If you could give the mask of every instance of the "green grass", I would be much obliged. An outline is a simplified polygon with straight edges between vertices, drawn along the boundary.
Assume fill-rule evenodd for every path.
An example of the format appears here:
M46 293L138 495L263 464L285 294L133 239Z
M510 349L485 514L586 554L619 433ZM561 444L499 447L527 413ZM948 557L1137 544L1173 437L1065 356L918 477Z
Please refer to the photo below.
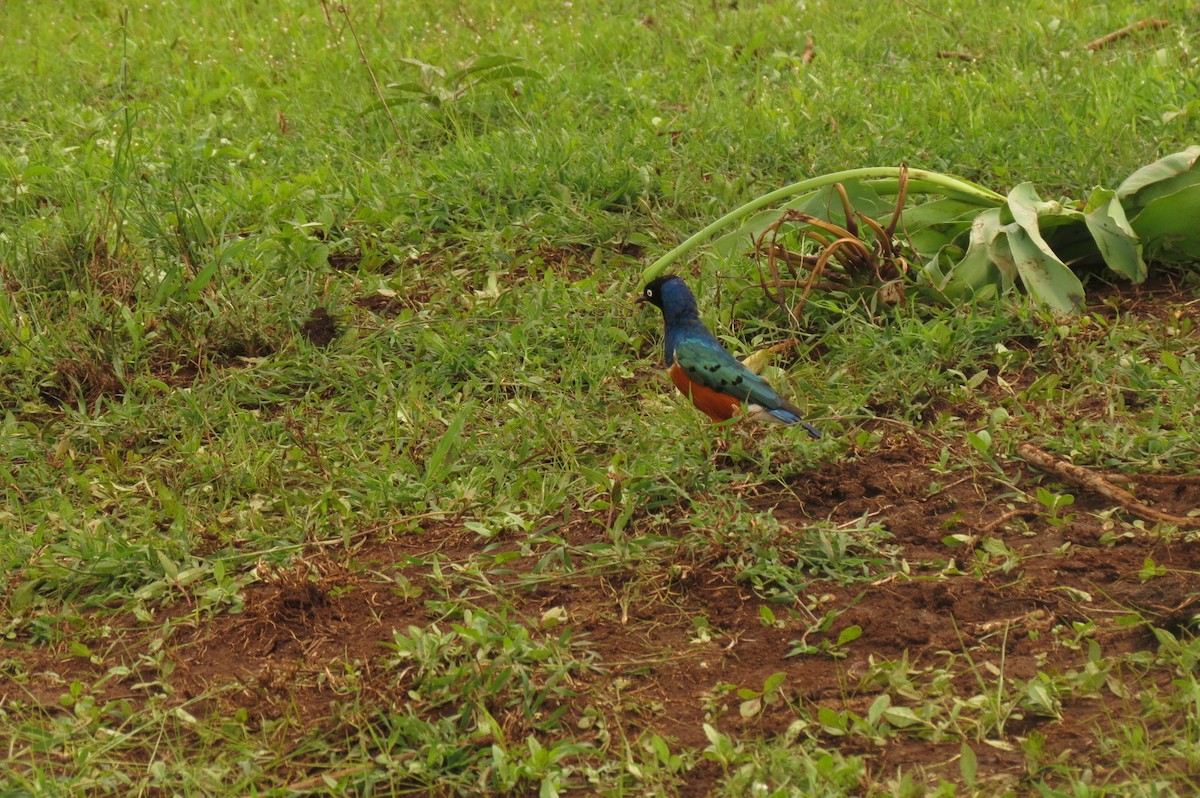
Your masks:
M1167 597L1124 609L1120 628L1078 629L1091 611L1055 612L1050 628L1013 632L1055 644L1054 659L1006 676L991 637L911 660L866 657L841 618L892 583L951 582L961 574L1010 590L1031 561L1071 554L1022 534L1020 518L984 536L958 526L964 550L895 540L887 511L849 520L803 493L809 481L874 457L909 432L945 486L971 480L1003 511L1032 509L1044 535L1066 516L1106 526L1097 552L1156 540L1185 549L1195 535L1115 514L1048 476L1043 495L1016 484L1014 447L1027 439L1080 465L1134 473L1195 474L1200 467L1195 270L1170 273L1179 290L1160 307L1113 300L1067 322L1045 316L1018 297L968 308L890 307L871 315L830 295L812 299L797 329L760 294L751 263L702 257L682 266L709 322L741 354L795 336L801 345L769 372L828 434L818 443L789 431L714 430L659 380L660 320L632 303L643 266L716 217L771 188L838 169L901 163L960 175L1000 191L1030 179L1045 196L1081 194L1198 140L1196 11L1184 3L604 3L349 4L365 57L382 86L414 80L413 58L451 71L487 54L516 58L531 75L479 84L436 107L389 91L396 136L341 12L323 3L5 3L0 15L0 515L2 793L6 795L160 794L672 794L697 785L728 795L1192 794L1200 774L1194 626L1166 613ZM309 628L345 595L391 625L374 646L295 655L295 676L204 669L210 646L250 629ZM673 704L646 685L698 682L689 656L768 641L794 655L761 666L748 654L738 684L703 683L707 704ZM329 603L257 614L283 574L318 587ZM811 665L830 680L825 697L806 697L796 679L764 692L770 672ZM1152 14L1170 21L1090 53L1085 43ZM1143 571L1148 586L1195 578L1194 564L1156 554L1167 565ZM317 307L336 321L327 347L304 332ZM900 744L930 747L909 766L886 753ZM737 719L741 701L760 690L761 716Z

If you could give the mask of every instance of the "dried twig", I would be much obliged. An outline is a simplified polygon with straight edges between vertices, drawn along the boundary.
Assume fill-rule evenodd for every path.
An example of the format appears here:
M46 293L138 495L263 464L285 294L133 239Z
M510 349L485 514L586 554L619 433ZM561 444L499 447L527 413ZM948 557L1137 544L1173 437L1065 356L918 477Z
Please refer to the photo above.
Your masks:
M1169 24L1168 20L1159 18L1146 18L1090 42L1086 45L1086 49L1093 52L1103 48L1114 42L1126 37L1137 31L1147 28L1158 29L1165 27Z
M970 53L959 51L953 51L943 50L936 53L937 58L959 60L973 62L978 60L977 56Z
M1066 461L1057 458L1029 443L1021 443L1016 448L1017 455L1038 468L1055 474L1120 504L1126 511L1144 520L1167 523L1186 529L1200 529L1200 519L1169 514L1145 505L1129 492L1113 484L1102 476Z
M1019 517L1036 516L1037 512L1031 509L1023 508L1019 508L1006 512L994 520L982 526L978 527L971 525L971 528L982 536L987 535L994 531L1013 519Z

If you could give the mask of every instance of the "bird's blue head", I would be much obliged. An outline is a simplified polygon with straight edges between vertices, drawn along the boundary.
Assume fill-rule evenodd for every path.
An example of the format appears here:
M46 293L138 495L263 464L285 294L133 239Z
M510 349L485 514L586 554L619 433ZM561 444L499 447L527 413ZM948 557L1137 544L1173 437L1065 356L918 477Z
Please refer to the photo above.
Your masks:
M641 302L649 302L660 309L668 327L675 323L697 316L697 306L695 298L683 280L675 275L666 275L657 278L647 284L640 298Z
M646 285L638 301L651 303L661 310L664 321L664 357L668 365L672 364L675 347L683 338L690 337L712 338L699 317L695 298L683 280L677 276L667 275L655 279Z

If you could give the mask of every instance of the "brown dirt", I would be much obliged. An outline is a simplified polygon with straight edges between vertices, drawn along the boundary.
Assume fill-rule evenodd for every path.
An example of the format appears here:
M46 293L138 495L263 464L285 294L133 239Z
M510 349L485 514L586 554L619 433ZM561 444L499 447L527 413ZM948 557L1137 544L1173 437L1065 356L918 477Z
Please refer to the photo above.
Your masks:
M301 327L301 334L317 347L326 347L333 341L337 334L337 325L325 307L318 306L312 312L310 316Z
M755 496L754 502L798 536L817 518L850 525L865 515L891 531L897 559L909 563L910 576L882 575L872 583L811 582L808 594L826 597L821 609L840 613L827 633L807 633L807 643L819 645L855 624L864 631L840 659L826 654L787 655L810 624L773 604L783 628L769 628L759 619L762 600L733 578L718 547L701 554L682 548L640 575L613 568L519 587L544 552L536 549L508 564L509 600L532 629L546 609L563 607L576 639L597 654L603 669L579 679L576 719L588 703L631 739L643 730L659 732L676 746L704 748L703 722L740 736L779 734L796 716L783 701L750 720L740 718L735 688L758 688L774 672L786 672L785 694L793 705L864 713L884 686L865 678L870 663L907 661L913 669L947 667L964 695L971 695L971 673L961 665L965 653L981 668L1002 665L1008 680L1031 679L1039 670L1063 672L1083 666L1083 656L1050 630L1091 620L1106 657L1155 647L1145 625L1121 626L1115 619L1137 612L1169 629L1191 624L1197 598L1194 583L1183 574L1200 570L1200 549L1191 543L1143 533L1103 543L1104 525L1092 514L1108 508L1091 496L1080 494L1067 523L1053 523L1034 504L1007 511L1012 490L996 481L935 474L936 451L911 436L892 434L878 450L834 463ZM287 717L297 738L312 728L335 729L348 669L357 669L359 689L380 707L396 706L395 673L380 665L393 632L434 622L432 564L452 565L520 549L522 540L487 540L446 522L397 540L372 540L349 552L330 547L310 554L289 571L272 573L244 590L245 612L200 619L184 605L165 610L147 627L132 623L98 666L56 650L30 649L25 669L34 676L21 687L0 676L0 698L33 697L51 713L71 679L95 684L115 660L134 668L128 677L100 688L106 700L138 698L138 658L168 616L176 619L169 645L171 693L181 701L209 695L192 713L245 711L253 725ZM1064 704L1061 719L1027 713L999 735L1013 750L979 747L980 775L1017 779L1025 768L1019 740L1035 728L1047 738L1047 756L1094 746L1096 724L1122 714L1117 698L1107 712L1094 701ZM957 744L933 744L901 735L879 745L830 737L826 744L866 757L874 774L885 776L903 764L955 779ZM953 532L1001 540L1022 558L1007 573L995 563L975 569L971 548L950 549L941 541ZM1200 478L1172 483L1147 482L1137 493L1163 510L1184 513L1200 505ZM602 525L580 517L556 532L575 547L608 539ZM722 774L709 763L688 773L679 794L702 796ZM1014 462L1007 477L1021 490L1032 490L1043 477ZM462 587L465 605L494 605L495 594ZM1145 583L1137 576L1148 558L1171 571ZM697 617L709 620L707 640L694 624ZM1073 599L1066 587L1089 594L1090 600ZM951 557L963 573L946 575ZM398 579L417 588L397 590ZM1071 556L1053 556L1066 545Z
M729 566L731 552L680 526L680 543L635 566L587 566L584 546L609 541L603 519L573 514L552 532L575 549L577 570L567 574L540 560L554 548L514 534L488 540L452 522L426 522L418 533L390 539L384 529L365 529L353 545L316 545L287 572L266 572L244 591L244 612L208 617L180 600L146 624L124 615L108 622L112 638L82 641L103 656L98 664L70 654L66 646L13 648L6 656L22 661L23 682L0 672L0 701L36 702L48 713L64 712L58 698L75 678L90 685L106 700L138 699L153 680L142 657L172 624L164 649L174 667L165 678L174 701L205 697L188 708L194 714L244 712L254 726L286 717L291 738L342 728L343 687L384 708L405 700L394 670L383 665L394 632L435 622L441 615L426 599L442 596L433 569L447 573L458 604L488 608L501 596L532 630L549 608L563 608L573 639L597 654L598 669L577 678L569 719L577 722L588 705L626 740L654 730L678 747L705 748L704 722L741 737L781 734L803 708L814 715L821 707L863 715L886 686L871 676L873 664L906 661L915 674L942 667L961 696L972 696L975 673L1001 669L1009 681L1080 669L1086 660L1067 632L1074 623L1090 623L1106 658L1157 647L1145 624L1121 621L1136 614L1162 628L1180 631L1195 624L1200 548L1189 538L1161 535L1096 515L1112 508L1109 501L1068 485L1077 501L1054 519L1031 496L1055 481L1016 459L1002 463L1003 472L938 472L939 447L917 433L881 425L882 444L771 486L759 486L751 502L780 522L782 535L803 539L817 522L851 527L865 518L890 532L886 550L901 569L880 569L873 580L849 584L813 578L805 592L835 617L827 631L813 631L813 615L801 606L769 605L780 625L765 626L759 612L764 603ZM980 778L1017 783L1026 770L1020 742L1035 730L1045 737L1045 761L1096 748L1098 734L1138 707L1112 693L1102 700L1065 697L1058 717L1025 711L988 737L1008 747L977 744ZM865 758L873 775L885 779L902 766L956 781L958 743L930 743L914 735L894 735L877 744L858 736L825 736L823 744ZM1200 506L1200 477L1130 476L1124 482L1145 504L1182 516ZM757 689L775 672L785 672L784 697L750 720L740 717L736 688ZM724 775L716 764L702 759L678 784L679 795L704 795ZM453 569L464 562L491 563L511 551L522 555L488 571L493 590L480 590ZM1170 673L1124 673L1134 696L1140 684L1166 684ZM837 650L831 645L851 625L862 628L862 636ZM662 518L636 517L630 532L662 527ZM1148 560L1169 570L1156 578L1139 577ZM800 638L824 651L788 656ZM318 770L279 773L283 782L310 779ZM131 667L123 679L101 679L118 662ZM988 541L999 541L1017 555L1009 564ZM1106 304L1127 313L1144 298ZM680 524L684 508L667 508L668 523ZM1097 760L1092 767L1102 781L1106 765ZM946 543L949 535L965 536L955 548ZM1152 736L1168 737L1171 729L1151 729ZM531 579L538 567L554 578Z

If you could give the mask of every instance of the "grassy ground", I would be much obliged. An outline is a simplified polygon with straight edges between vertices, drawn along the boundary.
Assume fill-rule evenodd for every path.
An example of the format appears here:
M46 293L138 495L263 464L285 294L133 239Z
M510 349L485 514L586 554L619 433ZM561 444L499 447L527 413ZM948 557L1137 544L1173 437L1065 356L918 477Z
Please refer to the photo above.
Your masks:
M632 304L643 265L710 220L769 188L842 168L901 163L957 174L1001 191L1030 179L1045 196L1082 194L1197 140L1197 14L1187 3L484 2L328 5L166 2L0 5L0 484L2 795L321 794L1191 795L1200 787L1200 645L1193 628L1199 560L1194 530L1132 514L1117 501L1028 465L1017 453L1024 442L1109 475L1157 510L1183 517L1200 505L1196 273L1153 273L1149 288L1090 283L1090 313L1052 320L1017 298L956 311L912 304L871 314L833 295L815 300L795 328L758 292L751 263L700 258L685 268L709 321L741 353L796 336L801 344L769 372L828 434L815 444L793 429L712 428L659 377L660 319ZM1091 52L1085 44L1152 14L1166 20Z

